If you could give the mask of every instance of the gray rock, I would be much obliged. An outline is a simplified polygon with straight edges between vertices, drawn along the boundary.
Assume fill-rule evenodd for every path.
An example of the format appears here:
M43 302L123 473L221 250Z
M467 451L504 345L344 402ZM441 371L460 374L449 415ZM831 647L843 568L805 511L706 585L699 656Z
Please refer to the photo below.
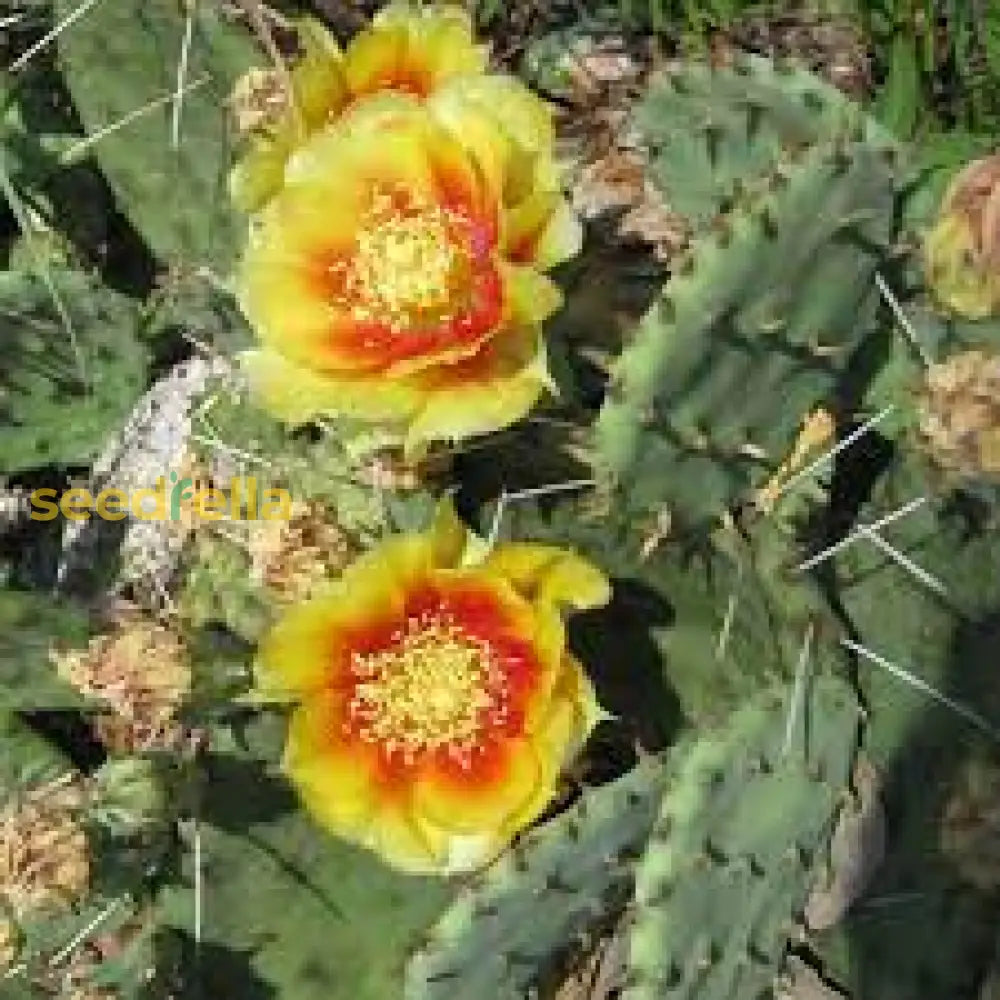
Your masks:
M196 357L177 364L168 374L156 382L134 408L121 432L110 442L95 463L89 480L82 484L95 496L104 489L117 488L130 495L139 489L154 487L158 477L164 476L169 486L169 473L177 470L187 451L191 432L192 410L211 378L232 375L231 365L223 360ZM118 588L131 584L143 596L165 595L180 553L178 526L168 520L146 520L129 513L122 521L107 521L95 516L83 521L65 521L56 588L65 593L86 590L91 568L117 551L121 561Z

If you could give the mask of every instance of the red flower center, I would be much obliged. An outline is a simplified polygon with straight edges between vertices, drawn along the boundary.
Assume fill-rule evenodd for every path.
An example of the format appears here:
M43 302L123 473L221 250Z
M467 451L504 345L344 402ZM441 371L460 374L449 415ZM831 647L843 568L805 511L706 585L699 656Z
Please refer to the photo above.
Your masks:
M438 203L402 187L375 186L349 252L324 260L320 278L326 298L352 319L364 336L362 342L375 352L406 357L457 343L474 342L498 323L502 306L502 289L492 256L494 237L489 225L473 217L462 204Z
M359 641L350 657L345 734L378 746L388 759L409 767L425 756L442 754L467 771L495 742L519 733L523 724L525 701L537 680L539 668L530 642L513 637L504 623L504 614L488 592L476 591L445 594L433 587L411 593L405 617Z
M389 756L400 754L406 763L413 763L420 752L443 750L465 766L471 766L471 757L481 748L482 738L490 731L504 728L509 720L509 689L506 670L487 640L469 634L445 610L409 619L403 627L393 632L389 648L352 656L352 671L356 680L349 706L350 727L364 740L379 744Z

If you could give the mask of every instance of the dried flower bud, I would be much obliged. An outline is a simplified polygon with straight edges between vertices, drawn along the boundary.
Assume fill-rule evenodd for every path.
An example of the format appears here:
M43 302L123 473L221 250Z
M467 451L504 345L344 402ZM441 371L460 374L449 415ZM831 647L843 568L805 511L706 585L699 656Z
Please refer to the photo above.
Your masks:
M126 751L173 747L184 742L183 729L176 721L176 711L191 686L191 669L184 643L172 629L145 618L131 606L121 605L116 623L110 632L93 638L86 649L50 653L58 673L82 693L104 702L115 714L119 726L105 718L102 735L115 737L105 740L107 744Z
M70 774L44 786L15 794L0 811L0 900L17 917L70 906L84 894L89 884L90 866L88 846L81 820L85 797L81 784Z
M970 318L986 317L1000 310L1000 153L972 162L955 177L943 199L937 222L925 237L924 251L928 285L938 301L957 314Z
M318 503L296 501L292 507L292 517L287 521L256 521L248 542L252 577L274 590L280 599L295 601L305 599L321 583L337 576L356 556L357 552L349 537L333 516Z
M265 132L282 120L289 110L289 103L287 89L281 73L273 69L252 68L238 79L228 100L238 132L242 136Z
M959 354L930 369L920 396L920 433L927 450L936 464L946 471L964 477L986 474L1000 474L1000 355L990 356L975 351Z

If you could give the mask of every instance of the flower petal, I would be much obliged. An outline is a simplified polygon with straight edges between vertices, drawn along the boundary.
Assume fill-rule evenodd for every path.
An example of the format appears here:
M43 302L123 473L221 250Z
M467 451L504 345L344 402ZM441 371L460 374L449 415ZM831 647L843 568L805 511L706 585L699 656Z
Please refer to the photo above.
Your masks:
M583 240L582 224L564 197L558 191L541 189L536 191L505 213L503 243L507 256L515 262L532 263L544 270L549 269L579 253Z
M533 745L526 739L491 744L474 757L468 769L442 754L422 769L414 784L414 808L417 814L434 825L456 832L474 832L501 828L534 797L541 774L541 767Z
M292 697L322 688L336 686L346 674L349 664L345 657L355 650L364 637L379 635L403 617L408 593L434 570L435 552L431 535L395 535L366 552L345 569L340 578L309 600L288 610L261 643L257 660L258 689L268 697Z
M446 860L447 841L420 826L412 813L410 789L395 775L386 775L376 747L364 743L347 741L341 737L342 709L334 694L326 693L315 697L294 712L290 723L283 768L310 813L323 828L350 842L372 850L397 869L416 873L438 871Z
M545 275L531 267L520 265L506 265L503 270L505 290L511 315L512 322L519 326L534 327L540 325L560 309L563 303L563 295L558 285Z
M405 380L371 376L316 372L295 364L271 350L245 352L239 356L240 367L247 378L252 392L264 409L281 420L294 425L303 423L322 415L358 417L386 422L403 421L423 405L424 395Z
M381 90L396 89L421 94L425 92L427 81L417 75L419 67L410 67L407 63L408 34L405 25L396 23L368 29L360 33L351 41L345 56L344 70L349 89L353 95L360 96Z
M348 49L346 61L347 76L352 92L358 96L386 89L403 90L425 97L438 85L450 77L481 73L485 69L486 51L474 43L472 25L467 13L456 7L435 8L427 12L418 12L404 5L391 5L377 15L371 28L357 36Z
M513 543L497 547L485 562L485 568L508 579L516 589L531 601L571 607L582 610L603 606L611 600L611 588L607 577L592 564L575 553L557 546L523 543Z
M543 721L530 736L540 768L540 778L534 794L508 821L506 831L509 838L537 819L557 794L561 775L564 769L583 746L595 726L605 715L598 703L589 679L575 659L568 655L564 659L562 673L553 693L550 708Z
M338 734L342 710L334 693L318 694L293 712L290 721L282 768L298 790L310 811L324 827L355 841L364 837L373 813L376 809L377 779L371 747L346 743Z
M526 415L551 382L547 372L544 348L538 330L516 329L501 331L472 358L458 363L432 368L412 376L412 382L424 395L424 405L408 426L406 449L416 451L425 442L444 439L456 440L506 427Z
M555 144L554 110L516 77L504 74L484 74L452 82L452 87L461 89L466 100L489 112L497 124L522 148L533 153L549 152Z

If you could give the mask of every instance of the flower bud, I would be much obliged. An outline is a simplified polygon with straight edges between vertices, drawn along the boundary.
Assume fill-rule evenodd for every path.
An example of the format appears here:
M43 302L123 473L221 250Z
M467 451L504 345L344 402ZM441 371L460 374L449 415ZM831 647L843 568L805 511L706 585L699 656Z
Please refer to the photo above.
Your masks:
M1000 311L1000 153L972 162L954 178L942 201L937 222L925 236L924 251L927 281L933 295L944 307L962 316L973 319L984 318Z

